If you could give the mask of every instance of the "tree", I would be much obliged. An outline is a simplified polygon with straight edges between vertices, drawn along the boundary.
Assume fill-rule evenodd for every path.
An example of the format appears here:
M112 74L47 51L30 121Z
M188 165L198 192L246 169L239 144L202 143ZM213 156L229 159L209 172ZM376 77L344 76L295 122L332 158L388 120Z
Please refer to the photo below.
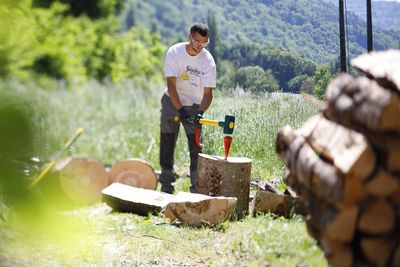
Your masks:
M315 81L313 77L308 77L303 83L300 88L300 91L303 92L310 94L313 94L315 86Z
M321 99L323 99L325 94L326 88L332 77L331 69L327 66L318 66L314 77L315 81L314 95Z
M86 15L90 17L95 19L112 15L116 12L118 12L122 9L123 5L123 0L84 0L86 1L78 0L33 0L33 6L49 8L53 3L58 2L66 4L69 6L69 11L72 15L77 16Z
M288 90L291 92L295 93L299 93L302 85L302 84L310 77L304 74L302 74L295 77L288 82Z
M209 51L213 56L217 66L217 68L219 67L219 63L221 58L219 33L217 27L215 13L214 11L209 10L208 13L207 19L207 23L209 27L210 33L210 42L208 46Z
M218 78L218 87L222 89L230 89L235 88L236 84L236 69L232 62L227 60L222 60L219 65L218 72L219 73Z
M279 84L275 79L270 71L265 72L260 66L245 66L247 67L242 67L238 69L237 74L237 82L239 86L248 91L257 92L271 92L275 91L279 89Z
M125 26L128 31L131 27L132 27L136 25L135 10L134 3L131 2L129 5L129 6L128 10L126 14L124 26Z

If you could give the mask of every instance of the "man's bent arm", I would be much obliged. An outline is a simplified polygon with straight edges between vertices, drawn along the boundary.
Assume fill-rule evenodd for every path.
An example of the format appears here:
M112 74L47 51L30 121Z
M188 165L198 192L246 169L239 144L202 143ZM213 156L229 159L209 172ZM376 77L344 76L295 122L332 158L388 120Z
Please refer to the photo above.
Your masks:
M210 106L213 98L213 94L212 92L213 88L209 87L205 87L204 90L204 95L200 105L199 110L205 112Z
M173 104L178 111L182 106L182 105L179 98L176 87L176 77L167 77L167 83L168 93Z

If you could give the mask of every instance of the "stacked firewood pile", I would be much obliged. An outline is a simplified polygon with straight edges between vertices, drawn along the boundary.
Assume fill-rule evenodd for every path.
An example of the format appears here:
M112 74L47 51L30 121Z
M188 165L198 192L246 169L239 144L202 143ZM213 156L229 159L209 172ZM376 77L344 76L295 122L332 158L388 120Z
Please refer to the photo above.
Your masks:
M400 266L400 50L390 50L383 52L376 52L361 56L351 61L353 67L367 75L355 78L346 74L341 74L329 84L326 94L326 108L311 118L300 128L296 130L287 125L279 131L276 144L277 153L287 166L285 181L304 200L308 214L306 219L308 231L318 242L332 266Z

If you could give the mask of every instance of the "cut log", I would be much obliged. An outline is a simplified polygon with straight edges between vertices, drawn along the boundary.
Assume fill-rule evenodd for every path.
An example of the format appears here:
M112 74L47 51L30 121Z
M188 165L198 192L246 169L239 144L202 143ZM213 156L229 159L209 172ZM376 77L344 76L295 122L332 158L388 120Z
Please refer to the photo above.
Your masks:
M392 266L395 267L400 267L400 243L398 243L393 255L392 262Z
M196 192L202 194L210 196L214 196L237 197L237 204L235 214L238 218L241 218L248 213L249 205L250 180L251 176L251 159L243 157L229 157L227 161L222 157L216 156L212 156L200 153L198 161L198 179L195 188Z
M333 163L346 177L355 177L361 179L367 178L372 172L376 163L376 157L371 147L365 137L356 131L346 128L326 119L320 113L310 118L299 130L295 131L296 135L300 134L304 136L315 152L319 154L328 161Z
M279 131L276 143L277 152L280 157L287 165L291 174L298 178L299 183L306 188L307 191L312 193L312 194L332 203L341 204L337 202L342 199L342 193L343 179L336 169L336 168L319 158L318 156L306 141L304 137L300 135L297 136L288 125Z
M388 172L384 170L382 170L368 182L365 187L368 193L374 196L383 197L388 196L395 193L395 192L399 190L399 181L393 176Z
M327 96L328 108L325 112L326 116L335 120L340 120L340 123L351 128L355 125L359 125L364 128L380 132L385 131L395 131L400 132L400 125L399 121L400 111L399 107L400 101L398 94L384 89L376 82L364 77L353 79L346 84L338 80L344 80L348 81L348 75L339 75L328 88Z
M164 215L173 221L178 220L187 225L199 225L205 223L211 225L216 225L230 219L234 213L236 208L237 200L235 197L212 197L200 194L181 192L176 195L176 197L168 203L164 210Z
M134 187L155 190L157 186L157 180L155 172L151 165L145 161L140 159L135 158L131 158L126 160L121 161L113 165L109 173L109 179L111 183L119 183L129 185Z
M328 239L333 240L339 242L351 242L354 236L356 225L358 213L358 207L354 207L352 208L346 209L339 212L333 220L328 226L325 231Z
M355 205L359 205L361 202L369 197L368 192L364 184L360 179L356 178L345 179L345 184L344 189L343 198L342 202L343 206L350 207Z
M58 160L52 170L50 175L43 180L40 185L44 190L46 195L51 196L52 200L67 208L74 205L87 205L95 203L101 200L101 190L108 186L109 184L108 176L102 163L92 159L68 157Z
M363 253L368 260L375 266L388 266L388 261L391 254L393 250L395 243L393 240L380 239L376 238L363 238L360 242L360 246Z
M327 256L329 262L331 266L336 267L349 267L354 266L353 261L354 263L354 258L352 250L350 246L344 246L339 249L333 252L331 255Z
M358 226L359 230L363 231L370 234L381 234L386 233L394 229L395 223L395 213L391 206L388 202L383 199L379 199L374 201L365 207L365 209L362 213L360 217L359 225Z
M389 149L387 161L387 167L390 172L396 172L400 173L400 145L396 145L394 146L393 146Z
M102 190L103 197L103 201L109 205L113 210L121 212L128 212L133 213L144 216L148 215L149 213L154 214L158 213L175 197L172 195L152 190L134 187L118 183L114 183Z
M372 77L376 80L384 87L385 87L400 91L400 51L398 50L390 49L386 51L372 52L359 56L351 60L351 65L355 68L367 74Z
M251 205L251 213L254 217L258 213L273 213L280 216L288 217L292 214L299 214L304 215L306 214L304 204L298 197L294 197L287 195L276 193L258 190L256 193Z

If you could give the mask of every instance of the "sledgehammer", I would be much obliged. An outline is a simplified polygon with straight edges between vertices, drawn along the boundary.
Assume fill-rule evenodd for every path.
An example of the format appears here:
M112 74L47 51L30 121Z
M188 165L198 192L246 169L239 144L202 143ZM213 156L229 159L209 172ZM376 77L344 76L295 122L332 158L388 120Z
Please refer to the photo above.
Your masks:
M234 129L235 123L235 117L231 115L226 115L224 121L220 121L205 119L201 119L199 120L199 124L212 126L216 126L223 127L223 133L226 134L232 134Z
M223 128L223 133L226 134L232 134L234 129L235 123L235 116L230 115L226 115L224 121L220 121L207 119L201 119L199 120L199 124L204 125L214 126L218 126ZM179 117L177 115L175 118L175 121L179 121Z

